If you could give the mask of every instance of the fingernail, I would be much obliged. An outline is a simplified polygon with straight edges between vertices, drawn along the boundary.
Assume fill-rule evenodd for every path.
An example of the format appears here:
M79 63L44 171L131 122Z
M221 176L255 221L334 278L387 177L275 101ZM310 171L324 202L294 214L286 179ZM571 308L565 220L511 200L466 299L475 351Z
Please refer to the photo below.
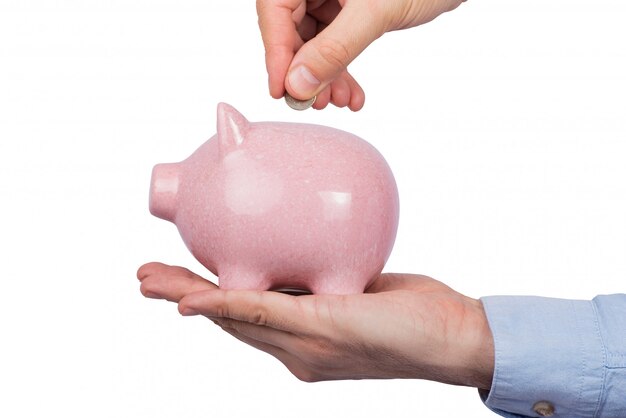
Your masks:
M313 96L316 90L320 85L320 81L312 74L308 68L303 65L301 65L291 70L288 76L288 81L291 88L299 95L304 98L309 98Z
M192 316L200 314L195 310L190 308L186 308L181 311L181 315L184 316Z

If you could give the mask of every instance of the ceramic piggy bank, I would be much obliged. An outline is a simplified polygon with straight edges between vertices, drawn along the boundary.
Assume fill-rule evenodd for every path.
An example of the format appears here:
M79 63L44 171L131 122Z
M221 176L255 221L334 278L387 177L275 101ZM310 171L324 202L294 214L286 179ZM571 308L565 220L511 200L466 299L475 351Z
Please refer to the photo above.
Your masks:
M219 103L217 113L217 133L185 160L178 163L158 164L153 169L150 194L150 210L153 215L175 223L187 247L200 262L219 278L219 286L224 289L284 290L311 292L318 294L342 294L361 293L380 273L392 249L398 224L399 204L396 184L389 167L379 152L365 141L349 133L323 126L303 124L270 122L251 123L231 106Z

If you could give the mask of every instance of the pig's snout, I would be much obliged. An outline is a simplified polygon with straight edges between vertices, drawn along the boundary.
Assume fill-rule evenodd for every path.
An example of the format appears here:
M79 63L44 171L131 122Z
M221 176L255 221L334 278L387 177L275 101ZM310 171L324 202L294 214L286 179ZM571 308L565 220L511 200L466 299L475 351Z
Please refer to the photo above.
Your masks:
M149 202L149 211L155 216L174 223L177 206L177 197L179 185L179 174L180 172L178 163L166 163L155 165L152 172Z

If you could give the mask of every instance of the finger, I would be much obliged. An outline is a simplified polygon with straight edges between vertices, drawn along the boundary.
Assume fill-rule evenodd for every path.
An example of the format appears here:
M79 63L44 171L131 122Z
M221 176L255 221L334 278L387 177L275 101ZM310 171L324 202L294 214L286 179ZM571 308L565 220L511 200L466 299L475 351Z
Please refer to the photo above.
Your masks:
M205 280L200 276L184 267L177 266L173 266L158 262L151 262L145 264L138 269L137 273L137 277L141 282L147 277L157 274L165 274L178 275Z
M208 290L217 289L216 285L192 273L185 269L181 268L176 269L172 269L151 275L143 279L141 285L140 290L143 295L150 298L163 299L174 302L177 302L186 295L190 293Z
M307 14L314 18L314 19L322 24L327 25L331 23L341 11L342 7L338 1L328 1L324 0L319 2L313 2L309 1L307 5Z
M307 14L303 19L299 25L297 25L297 30L300 37L305 42L311 39L317 35L318 31L318 22L314 18ZM301 46L301 44L296 46L296 51Z
M293 356L281 348L272 345L267 343L256 340L241 333L235 329L227 326L220 326L224 331L241 341L253 347L270 354L277 358L282 358L293 357Z
M317 110L319 110L323 109L330 103L331 97L331 88L329 85L328 87L318 94L315 102L312 107Z
M421 292L432 291L438 291L444 289L449 289L446 285L431 278L423 275L391 273L386 273L380 275L365 291L365 293L376 293L389 292L397 290L416 290Z
M235 320L227 318L216 319L217 324L223 328L231 329L236 331L240 334L259 342L277 347L288 352L295 353L301 352L303 348L303 342L301 338L290 332L272 328L268 326L262 326L242 321Z
M307 99L316 95L326 87L346 69L349 63L364 50L367 46L385 32L384 18L370 13L362 2L349 2L327 28L300 48L293 58L286 78L285 87L292 96L299 99Z
M318 380L300 360L295 356L280 348L256 340L246 336L231 328L223 328L224 331L241 341L259 350L270 354L284 364L291 373L301 380L310 382Z
M299 38L294 20L294 13L303 2L299 0L257 0L257 6L258 22L266 52L265 54L266 66L269 78L269 87L271 96L278 99L284 95L284 80L290 63L294 55L295 47Z
M158 262L151 262L143 265L138 269L136 275L139 281L141 281L150 275L155 274L164 270L171 268L171 266Z
M350 103L351 95L350 86L343 75L348 73L344 71L341 75L330 84L331 90L331 102L336 106L341 108L346 106Z
M350 73L346 72L346 76L345 79L349 86L350 92L350 102L347 106L353 111L358 111L362 109L364 105L365 101L365 94L362 88L356 80L352 76Z
M179 312L184 315L195 314L200 314L211 317L228 318L290 332L306 332L313 320L310 319L311 311L300 302L301 298L272 291L216 290L198 292L189 294L182 298L179 303Z

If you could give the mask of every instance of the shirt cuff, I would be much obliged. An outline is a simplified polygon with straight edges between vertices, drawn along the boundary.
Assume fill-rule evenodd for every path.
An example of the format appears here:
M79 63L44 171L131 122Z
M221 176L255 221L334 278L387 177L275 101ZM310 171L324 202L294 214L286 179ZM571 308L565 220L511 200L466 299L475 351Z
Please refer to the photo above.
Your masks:
M481 397L488 408L504 417L513 418L546 416L576 418L595 416L602 393L605 354L592 301L556 299L531 296L490 296L481 298L494 339L495 358L494 373L491 389L488 393L480 392Z

